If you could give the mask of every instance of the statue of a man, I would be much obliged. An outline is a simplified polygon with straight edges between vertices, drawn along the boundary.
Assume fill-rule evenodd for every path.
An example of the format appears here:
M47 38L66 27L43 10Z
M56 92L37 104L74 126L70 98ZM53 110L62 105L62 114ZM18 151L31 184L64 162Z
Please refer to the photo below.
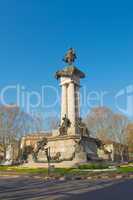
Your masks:
M63 120L63 121L61 126L59 130L60 131L60 135L67 135L67 131L70 126L71 126L71 122L70 121L67 117L66 114L62 120Z
M70 65L74 62L77 57L74 49L72 48L70 48L65 55L64 59L62 60L64 61Z

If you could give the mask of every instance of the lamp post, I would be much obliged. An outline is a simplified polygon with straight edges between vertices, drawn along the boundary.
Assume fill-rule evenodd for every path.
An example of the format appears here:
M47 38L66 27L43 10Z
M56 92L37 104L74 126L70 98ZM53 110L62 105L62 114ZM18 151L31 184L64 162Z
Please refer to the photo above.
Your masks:
M50 175L51 166L50 165L50 147L49 147L45 149L45 151L48 163L48 175Z

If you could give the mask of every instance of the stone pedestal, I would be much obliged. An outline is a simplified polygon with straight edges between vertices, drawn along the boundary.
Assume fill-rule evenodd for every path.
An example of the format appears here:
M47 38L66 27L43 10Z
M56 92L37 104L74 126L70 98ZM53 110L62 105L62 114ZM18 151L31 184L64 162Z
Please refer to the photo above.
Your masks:
M78 164L80 163L87 162L89 158L90 159L96 159L97 157L97 140L93 138L83 138L81 141L80 135L67 135L65 136L47 136L48 144L47 143L47 148L49 148L50 160L51 165L53 165L57 167L73 167ZM45 167L47 167L47 159L46 155L44 151L40 150L37 157L37 161L34 161L31 154L28 157L28 162L29 166L34 166L35 163L39 163L39 166L41 166L41 163L46 163ZM37 135L33 135L25 136L25 144L26 146L30 144L28 143L32 143L33 148L36 149L36 143L44 137L43 133L42 136Z

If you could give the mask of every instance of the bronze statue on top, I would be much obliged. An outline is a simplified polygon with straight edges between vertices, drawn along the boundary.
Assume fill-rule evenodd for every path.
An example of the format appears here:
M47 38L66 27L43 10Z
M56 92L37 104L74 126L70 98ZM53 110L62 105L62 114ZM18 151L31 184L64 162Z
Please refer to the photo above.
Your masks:
M74 49L73 48L69 48L71 49L68 49L67 54L66 52L64 59L63 57L63 61L69 64L70 65L74 62L77 57Z

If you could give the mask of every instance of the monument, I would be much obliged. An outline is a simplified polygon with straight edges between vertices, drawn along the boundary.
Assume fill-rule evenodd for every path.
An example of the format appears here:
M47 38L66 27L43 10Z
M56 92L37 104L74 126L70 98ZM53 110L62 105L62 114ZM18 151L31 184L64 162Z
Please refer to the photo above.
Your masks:
M76 54L73 48L70 48L67 52L63 60L65 61L66 65L62 70L55 72L55 76L57 80L60 80L61 92L61 112L60 125L58 129L53 131L50 136L45 136L47 138L47 149L49 149L49 159L55 166L60 167L71 167L81 162L86 162L90 160L97 159L97 148L100 144L99 140L90 137L89 132L86 126L82 121L80 114L80 80L85 78L85 74L77 68L74 64L76 58ZM42 156L39 160L39 154L44 156L44 162L47 162L47 156L44 152L40 153L39 150L35 162L42 162ZM41 139L41 137L37 135L33 135L32 143L34 143L34 152L36 152L36 146L37 142ZM32 137L29 135L22 139L23 143L22 147L23 146L31 143L28 143ZM44 137L42 134L42 138Z

